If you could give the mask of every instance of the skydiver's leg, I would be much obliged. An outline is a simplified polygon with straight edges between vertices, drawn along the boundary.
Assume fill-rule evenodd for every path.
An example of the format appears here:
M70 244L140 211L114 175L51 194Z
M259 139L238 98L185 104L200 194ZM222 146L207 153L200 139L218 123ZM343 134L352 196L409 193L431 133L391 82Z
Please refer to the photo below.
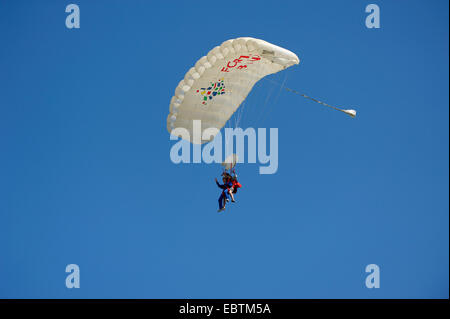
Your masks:
M223 199L221 194L218 200L219 206L219 210L221 210L223 206Z
M235 202L233 191L234 191L233 188L230 188L228 191L231 198L231 201L234 202Z
M223 193L225 198L225 202L228 202L230 199L230 194L229 189L227 189L223 191Z
M224 190L222 194L223 198L223 206L225 209L226 205L226 204L229 200L227 195L227 191L225 189L225 192Z
M219 211L223 210L224 208L225 210L225 202L226 204L224 193L222 192L218 200L219 204Z

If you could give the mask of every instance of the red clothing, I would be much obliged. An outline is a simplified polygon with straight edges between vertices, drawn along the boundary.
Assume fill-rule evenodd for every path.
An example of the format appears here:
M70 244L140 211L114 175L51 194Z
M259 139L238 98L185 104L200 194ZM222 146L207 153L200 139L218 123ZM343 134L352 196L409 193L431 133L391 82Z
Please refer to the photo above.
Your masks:
M234 193L236 193L238 188L241 188L242 186L236 179L232 179L233 194Z

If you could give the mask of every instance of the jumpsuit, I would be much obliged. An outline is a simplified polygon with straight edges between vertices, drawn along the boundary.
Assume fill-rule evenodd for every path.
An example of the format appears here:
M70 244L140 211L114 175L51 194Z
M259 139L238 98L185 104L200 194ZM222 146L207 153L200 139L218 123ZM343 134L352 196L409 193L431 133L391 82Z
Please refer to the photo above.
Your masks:
M225 200L230 198L229 197L228 189L232 187L232 183L230 182L228 182L222 185L220 184L216 181L217 186L223 190L218 200L219 204L219 209L222 209L224 206Z

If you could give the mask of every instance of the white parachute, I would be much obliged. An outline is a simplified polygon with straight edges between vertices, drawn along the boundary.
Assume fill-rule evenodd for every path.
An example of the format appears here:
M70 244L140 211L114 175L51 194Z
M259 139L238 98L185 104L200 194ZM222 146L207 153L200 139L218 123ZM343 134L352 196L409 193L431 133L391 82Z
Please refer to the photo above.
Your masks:
M202 131L207 128L215 128L219 130L223 127L245 99L255 84L263 77L280 71L299 63L298 57L290 51L262 40L246 37L226 41L213 49L205 56L199 59L197 63L186 74L184 78L178 85L170 102L170 112L167 118L167 128L170 134L176 128L188 129L190 142L196 144L206 143L213 139L214 135L203 138L193 134L193 120L201 120Z

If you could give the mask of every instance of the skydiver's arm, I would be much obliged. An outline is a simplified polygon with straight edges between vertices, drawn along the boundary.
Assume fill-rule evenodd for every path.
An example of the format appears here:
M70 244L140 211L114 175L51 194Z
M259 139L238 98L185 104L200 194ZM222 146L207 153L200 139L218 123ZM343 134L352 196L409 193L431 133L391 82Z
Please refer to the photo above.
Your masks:
M226 189L227 187L224 185L219 184L217 180L217 178L215 181L218 187L222 189Z

